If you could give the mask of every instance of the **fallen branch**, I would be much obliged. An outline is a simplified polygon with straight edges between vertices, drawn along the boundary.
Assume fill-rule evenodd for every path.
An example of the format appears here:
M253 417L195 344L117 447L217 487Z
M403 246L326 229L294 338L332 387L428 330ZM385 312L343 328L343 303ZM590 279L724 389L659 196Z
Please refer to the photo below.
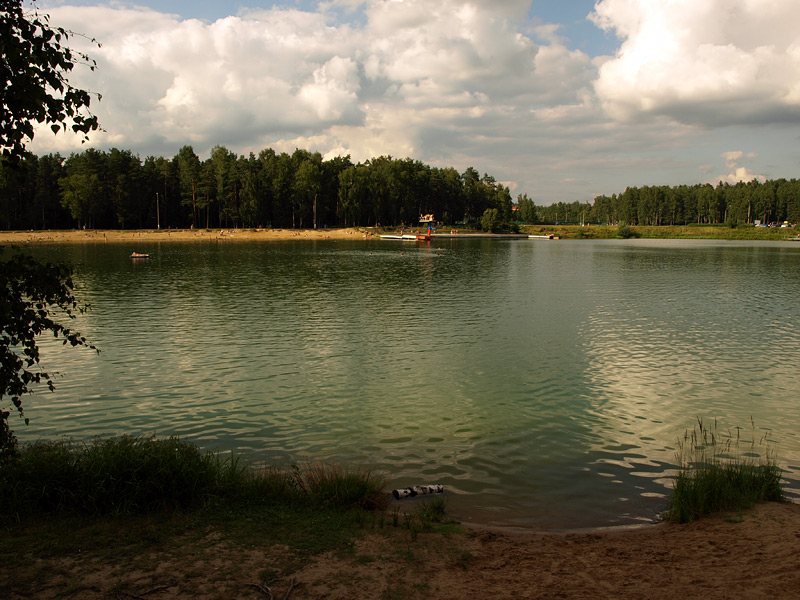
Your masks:
M283 598L283 600L288 600L290 594L296 585L296 581L292 578L290 586L287 591Z
M281 579L273 579L266 582L259 584L248 583L247 585L255 589L265 595L270 600L274 600L274 595L270 586L272 584ZM297 584L296 580L294 578L290 580L290 585L283 597L283 600L288 600L291 593Z
M178 583L174 581L168 584L155 587L149 590L142 593L143 596L146 596L150 594L162 591L165 591L174 586Z
M124 596L131 598L135 600L148 600L145 596L158 592L165 591L178 584L176 582L172 582L168 584L155 587L143 592L140 594L129 592L122 590L116 593L117 598L120 599Z
M249 583L248 586L253 588L267 596L270 600L274 600L274 596L268 584L272 582L272 580L268 581L270 582L265 582L261 584L255 584Z

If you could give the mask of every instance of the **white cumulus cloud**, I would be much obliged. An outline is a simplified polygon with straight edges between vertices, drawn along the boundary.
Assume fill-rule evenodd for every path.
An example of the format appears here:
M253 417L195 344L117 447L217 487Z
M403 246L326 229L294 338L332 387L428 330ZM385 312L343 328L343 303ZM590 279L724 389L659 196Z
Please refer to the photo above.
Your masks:
M757 157L757 153L749 153L745 154L742 150L723 152L721 156L724 160L728 173L719 176L708 182L714 184L720 182L734 184L741 182L749 182L755 179L759 181L763 182L767 179L764 175L753 172L750 168L741 165L742 159L753 159Z
M538 0L331 0L300 11L290 1L270 9L247 9L210 23L116 2L110 5L47 7L52 23L99 39L103 48L93 47L77 36L69 40L98 60L97 72L77 67L69 76L74 85L101 93L104 99L91 105L106 131L91 134L91 145L105 149L114 146L145 155L171 156L187 143L203 158L218 143L241 155L267 148L290 152L299 147L331 156L349 154L355 162L381 155L414 158L436 166L473 167L542 202L591 200L595 193L619 193L628 185L696 183L722 166L698 173L733 147L758 151L758 157L729 155L728 175L742 168L771 177L795 177L798 119L800 47L791 1L701 0L603 0L596 5L595 22L621 38L616 56L590 57L566 36L565 27L536 18ZM36 153L79 151L79 139L41 129L30 148ZM785 122L785 128L753 128L748 124ZM711 125L739 124L722 130Z
M596 6L593 18L598 25L619 37L623 41L615 57L601 65L595 87L598 96L609 114L618 119L634 120L650 115L662 115L681 122L711 126L747 123L765 124L769 123L800 122L800 29L797 25L798 5L796 0L662 0L601 0Z
M464 2L447 0L433 4L425 0L369 0L362 5L365 24L331 23L324 13L282 8L246 12L207 23L143 9L62 6L51 10L52 21L78 31L91 27L91 35L102 41L102 48L86 47L100 67L96 73L74 71L73 82L103 94L103 101L94 108L107 132L93 135L93 143L102 146L123 138L131 148L150 146L155 153L193 143L200 152L218 143L252 150L293 140L328 140L327 147L343 147L359 158L370 152L398 155L408 153L427 161L476 126L476 135L492 138L491 128L503 129L502 119L527 115L530 108L573 103L589 88L596 72L589 56L567 48L559 41L538 45L511 20L523 16L530 3L522 0ZM43 130L37 137L37 151L78 149L75 141L65 136L53 139ZM343 3L354 10L359 3Z

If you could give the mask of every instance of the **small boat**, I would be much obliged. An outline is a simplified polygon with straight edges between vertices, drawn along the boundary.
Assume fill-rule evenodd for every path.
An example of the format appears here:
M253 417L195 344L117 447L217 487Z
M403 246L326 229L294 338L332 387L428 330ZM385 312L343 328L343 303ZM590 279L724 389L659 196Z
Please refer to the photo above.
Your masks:
M130 256L130 258L135 259L144 259L149 258L149 254L145 253L132 252Z
M389 239L411 241L418 240L425 236L421 234L381 234L379 237L382 239Z
M554 235L555 234L541 235L535 235L531 234L527 236L530 239L559 239L559 237Z

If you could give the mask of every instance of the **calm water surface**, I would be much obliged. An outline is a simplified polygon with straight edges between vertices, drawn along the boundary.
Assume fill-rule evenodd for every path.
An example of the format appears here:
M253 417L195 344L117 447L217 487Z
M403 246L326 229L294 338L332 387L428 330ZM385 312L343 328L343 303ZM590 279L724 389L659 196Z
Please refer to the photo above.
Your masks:
M70 245L30 249L39 257L68 259L75 265L78 294L93 307L76 325L102 352L98 355L44 341L43 363L62 372L55 393L42 392L28 399L30 426L17 428L23 440L65 434L81 439L118 433L177 435L206 447L283 465L315 458L374 467L389 473L392 487L421 483L444 483L452 512L479 522L558 529L634 523L653 519L665 508L677 439L700 417L723 430L743 425L745 438L770 432L791 489L800 488L800 339L797 308L800 291L800 244L697 241L436 241L431 245L383 240L138 245L137 250L151 252L149 261L132 261L123 245Z

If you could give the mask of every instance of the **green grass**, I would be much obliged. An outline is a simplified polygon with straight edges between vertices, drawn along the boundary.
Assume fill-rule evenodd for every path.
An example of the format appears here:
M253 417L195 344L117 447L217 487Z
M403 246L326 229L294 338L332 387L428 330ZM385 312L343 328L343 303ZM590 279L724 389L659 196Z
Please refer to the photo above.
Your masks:
M713 428L707 428L699 418L697 425L679 442L677 454L679 470L675 480L666 515L669 520L685 523L709 514L751 508L756 502L785 501L785 497L781 484L782 471L776 462L767 433L757 440L756 429L752 425L751 440L741 440L739 427L734 435L729 431L724 434L719 433L715 422Z
M33 513L78 512L93 514L123 514L195 508L212 497L232 494L249 480L246 468L235 458L224 458L216 454L202 452L197 447L174 438L126 437L98 439L88 444L68 440L36 442L22 447L15 458L0 468L3 486L0 492L0 506L5 513L23 515Z
M423 568L417 547L437 544L450 550L451 565L467 569L473 557L456 546L464 532L455 521L445 519L443 497L404 505L408 512L385 510L390 498L383 475L362 468L352 469L317 462L285 469L247 465L244 461L207 452L176 438L167 439L120 437L83 444L67 440L21 445L13 458L0 466L0 508L6 517L0 527L0 587L10 597L25 597L45 584L55 597L143 597L167 584L177 596L194 596L201 585L222 589L216 597L244 597L260 581L276 597L290 597L296 574L325 552L367 567L373 563L398 575L398 590L426 591L404 583L406 571ZM145 573L142 584L129 573ZM367 536L366 546L356 542Z
M325 463L317 462L301 468L295 465L293 469L294 473L294 480L303 496L320 505L347 509L356 508L371 510L384 510L388 504L388 497L384 490L388 480L384 477L362 468L351 470Z
M44 580L54 587L57 597L76 597L100 590L115 596L146 596L124 574L129 570L152 571L154 563L170 564L175 570L174 581L181 595L192 596L198 579L246 588L253 581L280 581L286 590L290 576L323 552L352 556L360 564L395 560L357 551L356 541L370 531L388 539L392 548L406 549L413 554L418 534L437 531L447 536L464 533L454 521L446 521L442 497L418 504L407 513L383 511L389 500L385 477L362 468L354 470L316 462L286 470L253 467L239 460L205 452L176 438L165 439L120 437L84 444L66 440L22 445L14 458L0 467L0 508L6 517L0 527L0 586L13 597L24 597ZM465 569L471 556L453 551L453 563ZM106 569L103 582L80 575L94 569ZM252 562L237 559L257 552L264 554L255 571ZM213 560L225 565L218 573L200 565Z
M122 514L143 514L161 511L192 510L211 504L228 507L269 503L345 509L380 509L385 507L388 498L383 489L387 481L382 476L363 469L353 470L318 464L286 471L272 468L255 469L235 457L202 451L194 445L172 437L164 439L124 436L119 438L98 439L88 444L66 440L37 442L22 446L14 457L0 466L0 509L5 514L24 518L29 515L79 513L93 515Z

